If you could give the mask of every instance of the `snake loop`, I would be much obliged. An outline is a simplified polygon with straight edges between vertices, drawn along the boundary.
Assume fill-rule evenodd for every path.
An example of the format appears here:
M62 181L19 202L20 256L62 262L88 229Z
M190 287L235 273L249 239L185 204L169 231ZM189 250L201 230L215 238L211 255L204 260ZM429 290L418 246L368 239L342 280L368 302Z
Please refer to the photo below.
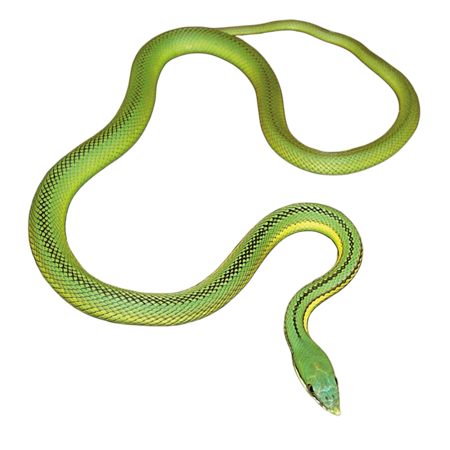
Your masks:
M262 220L249 232L217 270L194 287L175 293L161 294L143 293L116 287L100 281L84 270L69 248L65 227L67 212L72 199L83 184L130 149L142 134L152 114L158 78L165 64L172 59L188 53L205 53L217 56L235 65L249 78L256 91L261 127L268 142L278 154L292 164L315 173L335 175L360 171L384 161L400 149L415 131L419 116L419 104L413 88L402 74L352 38L301 21L281 21L260 25L219 29L199 28L183 28L170 31L154 38L141 48L134 61L127 93L118 113L104 129L80 145L63 158L48 172L39 186L32 203L29 219L29 236L31 248L39 269L52 287L68 302L82 311L95 317L113 322L141 325L175 325L193 321L207 316L225 305L245 286L272 248L284 238L294 233L307 230L320 232L332 239L338 250L337 261L330 271L300 290L289 304L285 319L285 334L292 353L295 370L310 394L328 411L339 415L339 398L336 378L328 357L310 338L307 327L308 317L316 306L348 284L355 275L361 263L362 245L356 228L343 214L329 207L316 204L295 204L277 210ZM322 152L303 145L290 134L286 123L280 86L274 73L266 61L256 50L235 36L267 32L277 30L294 30L304 32L349 50L387 82L396 92L400 106L397 120L384 136L365 146L342 152Z

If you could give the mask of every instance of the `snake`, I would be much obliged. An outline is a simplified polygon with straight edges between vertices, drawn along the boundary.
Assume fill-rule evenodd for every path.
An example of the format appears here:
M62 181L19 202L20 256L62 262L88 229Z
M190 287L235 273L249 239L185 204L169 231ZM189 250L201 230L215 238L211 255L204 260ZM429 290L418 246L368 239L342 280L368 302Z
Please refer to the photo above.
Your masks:
M33 198L29 216L29 241L34 258L41 273L54 290L72 306L94 317L115 323L158 326L180 325L206 317L223 307L243 289L267 255L284 238L301 231L316 231L331 239L337 250L336 262L329 271L299 290L288 304L284 322L284 331L298 378L309 393L324 409L336 415L340 414L339 388L332 364L326 354L311 338L308 329L308 318L317 306L346 286L356 274L362 261L363 247L357 229L345 215L331 207L313 203L298 203L281 208L268 215L249 231L220 266L208 277L193 287L175 293L143 293L110 285L89 274L76 259L68 244L65 225L67 213L72 199L79 189L93 176L126 153L137 141L149 122L155 102L157 82L163 68L170 60L186 54L201 53L216 56L234 65L246 75L255 89L261 128L268 143L279 156L299 168L316 174L337 175L358 172L383 162L404 146L416 129L419 119L419 102L413 87L404 75L353 38L302 21L286 20L256 25L221 28L193 27L178 28L159 35L144 45L135 57L125 97L116 115L103 129L59 160L45 175ZM259 52L237 36L279 31L288 30L301 32L348 50L379 76L394 90L399 102L399 112L394 124L382 137L366 145L341 152L325 152L305 146L290 133L285 118L281 88L271 67Z

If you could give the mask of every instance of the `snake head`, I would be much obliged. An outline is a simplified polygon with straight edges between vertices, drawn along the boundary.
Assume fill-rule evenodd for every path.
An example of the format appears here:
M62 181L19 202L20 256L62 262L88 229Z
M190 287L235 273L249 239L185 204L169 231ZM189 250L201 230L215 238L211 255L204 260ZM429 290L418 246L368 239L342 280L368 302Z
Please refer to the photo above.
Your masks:
M303 357L297 358L294 354L293 359L294 368L300 380L310 395L326 410L335 415L340 415L340 408L338 382L335 376L333 368L327 356L321 351L322 355L318 358L317 352L314 358L307 358Z

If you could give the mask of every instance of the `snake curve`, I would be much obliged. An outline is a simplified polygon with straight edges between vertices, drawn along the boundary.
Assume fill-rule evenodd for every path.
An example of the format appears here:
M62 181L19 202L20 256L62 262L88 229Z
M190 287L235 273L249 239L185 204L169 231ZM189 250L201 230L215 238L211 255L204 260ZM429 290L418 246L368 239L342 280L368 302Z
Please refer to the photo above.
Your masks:
M295 204L278 209L264 218L248 233L216 271L194 287L175 293L161 294L143 293L120 288L102 282L85 271L70 250L66 237L65 222L70 203L77 191L93 176L128 151L140 137L150 119L155 101L157 80L165 64L172 59L188 53L206 53L222 58L239 68L250 80L256 91L261 127L268 143L282 158L300 168L314 173L331 175L346 174L364 170L382 162L397 152L415 132L419 118L419 103L413 87L403 75L356 40L305 22L290 20L256 25L216 29L197 27L175 29L157 36L142 47L133 63L128 90L119 111L106 127L65 156L48 172L39 186L33 200L29 217L29 241L36 263L49 284L69 303L80 310L95 317L113 322L140 325L174 325L186 323L208 316L225 305L245 286L272 248L285 237L300 231L317 231L329 237L337 247L336 264L324 275L301 289L290 302L286 312L284 330L298 377L313 398L325 409L336 415L340 414L338 385L331 363L325 353L309 336L307 324L311 312L321 303L347 285L355 275L361 263L363 250L360 236L351 221L339 211L327 206L311 203ZM299 31L347 49L389 84L396 94L399 102L399 111L396 121L384 135L370 144L343 152L322 152L303 145L290 132L286 123L280 86L273 71L263 57L252 47L236 36L269 32L279 30Z

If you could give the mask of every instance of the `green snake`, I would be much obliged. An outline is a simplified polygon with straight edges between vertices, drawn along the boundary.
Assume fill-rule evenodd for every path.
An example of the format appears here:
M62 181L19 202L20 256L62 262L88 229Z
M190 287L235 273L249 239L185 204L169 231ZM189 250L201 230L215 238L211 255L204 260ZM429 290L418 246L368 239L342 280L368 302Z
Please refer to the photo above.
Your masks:
M134 60L127 92L119 111L106 127L65 156L50 169L39 186L33 200L29 218L29 236L31 248L39 269L50 285L69 303L85 313L104 320L125 324L162 326L182 324L206 317L227 304L247 283L273 247L284 238L299 231L317 231L331 238L337 248L337 262L327 273L299 290L288 305L284 329L297 375L310 394L324 408L334 414L340 414L338 385L331 363L326 355L309 336L307 324L311 312L322 302L347 285L355 275L361 263L363 250L359 234L349 219L335 209L317 204L294 204L275 211L263 219L248 233L216 271L194 287L175 293L143 293L120 288L102 282L85 271L69 249L65 227L66 217L72 198L87 181L130 149L142 134L151 116L155 100L158 77L167 62L184 54L203 53L219 57L235 65L249 78L256 92L261 126L268 143L282 158L301 169L320 174L346 174L363 170L380 163L396 153L414 133L419 119L419 103L413 87L403 75L356 40L305 22L290 20L257 25L216 29L197 27L176 29L157 36L142 47ZM382 137L367 145L343 152L323 152L303 145L290 132L286 123L280 86L270 66L256 50L236 36L269 32L278 30L292 30L302 32L347 49L390 85L398 97L399 111L396 121Z

